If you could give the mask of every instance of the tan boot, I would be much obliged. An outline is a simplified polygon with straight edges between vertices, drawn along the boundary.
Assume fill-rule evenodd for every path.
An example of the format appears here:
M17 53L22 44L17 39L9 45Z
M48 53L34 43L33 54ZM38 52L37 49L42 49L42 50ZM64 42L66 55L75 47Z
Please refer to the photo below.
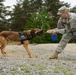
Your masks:
M48 59L58 59L58 53L56 52L52 53L54 54Z

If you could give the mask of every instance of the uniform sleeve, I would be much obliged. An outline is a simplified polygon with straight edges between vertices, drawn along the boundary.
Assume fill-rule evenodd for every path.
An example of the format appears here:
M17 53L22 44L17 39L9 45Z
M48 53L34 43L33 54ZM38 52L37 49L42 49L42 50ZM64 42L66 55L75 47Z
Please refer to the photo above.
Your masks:
M66 27L63 25L61 17L60 17L57 23L57 27L58 29L62 29Z
M61 29L56 28L55 30L58 32L56 33L65 34L66 32L65 28Z
M57 24L57 28L54 29L58 32L56 33L64 34L66 30L65 29L64 25L62 25L61 19L60 17Z
M70 22L71 29L72 31L76 30L76 15Z

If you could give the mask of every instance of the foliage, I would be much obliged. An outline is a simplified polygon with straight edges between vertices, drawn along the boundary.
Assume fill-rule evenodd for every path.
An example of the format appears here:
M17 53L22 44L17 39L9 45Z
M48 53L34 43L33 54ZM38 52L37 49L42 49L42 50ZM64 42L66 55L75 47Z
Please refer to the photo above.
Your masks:
M71 13L72 12L76 13L76 6L75 6L71 9Z
M11 16L12 22L12 30L16 30L17 31L22 30L20 31L24 30L24 27L27 26L27 20L32 16L30 15L34 12L36 12L40 9L41 5L39 4L41 4L41 0L21 0L17 3L18 4L14 6L14 8L13 12Z
M32 15L28 21L27 22L28 26L26 27L25 28L25 29L30 28L34 28L38 27L41 28L41 27L45 30L49 29L50 27L50 18L48 14L45 9L41 9L43 10L39 13L36 12L32 14Z
M51 15L56 17L57 16L58 8L59 8L64 5L69 6L69 4L62 1L56 0L43 0L45 1L44 4L46 8L47 6L47 9L50 14Z
M15 30L17 31L19 30L24 26L22 26L24 21L22 16L23 14L22 13L22 9L20 4L17 4L15 7L14 5L15 9L13 9L13 14L12 12L11 16L12 28L10 29Z
M8 30L9 27L8 19L7 18L9 16L10 13L10 11L7 10L11 7L7 6L5 8L4 4L2 3L4 0L0 0L0 31L2 31L2 30ZM7 17L6 16L7 16Z
M52 25L52 29L54 25L56 28L56 23L58 18L55 16L59 7L65 3L60 3L59 0L53 0L55 1L47 0L42 1L44 0L17 0L17 4L15 5L14 6L13 10L10 15L11 18L7 21L9 21L10 24L11 22L10 27L11 29L17 31L23 31L25 26L26 28L28 25L27 21L28 21L31 16L35 14L32 13L39 13L39 15L44 7L47 9L47 14L48 13L52 13L48 15L50 16L53 17L56 17L51 20L54 20L54 22L52 22L53 26ZM46 11L46 10L44 11L45 13ZM37 26L39 24L38 22ZM5 27L5 24L4 25Z
M64 5L68 6L69 8L70 4L66 3L62 2L64 1L54 0L16 0L17 2L16 6L15 4L13 9L14 10L10 11L9 10L10 7L6 6L8 7L5 7L2 2L5 0L0 0L0 31L4 30L8 30L10 29L16 31L23 31L25 28L25 30L33 28L38 28L36 27L43 29L44 32L45 33L39 36L34 39L31 40L31 43L42 43L59 42L60 38L61 40L61 36L62 35L58 34L59 39L56 41L52 41L50 37L51 37L51 35L46 33L47 30L50 29L55 28L56 26L57 21L58 19L57 15L58 9L59 8ZM75 13L75 9L76 7L74 7L73 10ZM8 18L9 17L11 18Z
M53 42L51 39L51 34L47 34L46 31L51 28L52 28L52 23L53 25L54 19L49 17L51 16L48 15L48 14L46 9L44 7L40 13L36 13L36 12L32 14L31 18L27 21L28 26L26 27L25 28L25 29L36 28L37 28L37 27L42 29L44 32L43 34L31 40L31 43L48 43ZM56 40L56 42L57 42L57 41Z

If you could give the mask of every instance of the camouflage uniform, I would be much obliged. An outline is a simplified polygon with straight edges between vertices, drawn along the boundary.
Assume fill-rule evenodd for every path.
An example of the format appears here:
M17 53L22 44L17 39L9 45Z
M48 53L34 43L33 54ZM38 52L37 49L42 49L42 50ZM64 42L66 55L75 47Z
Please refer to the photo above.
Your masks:
M59 53L61 53L63 51L67 44L70 40L72 37L76 35L76 14L74 13L72 13L68 12L68 17L69 15L68 19L62 19L60 16L59 22L56 29L58 33L62 33L63 35L61 41L59 43L58 47L56 48L56 52Z

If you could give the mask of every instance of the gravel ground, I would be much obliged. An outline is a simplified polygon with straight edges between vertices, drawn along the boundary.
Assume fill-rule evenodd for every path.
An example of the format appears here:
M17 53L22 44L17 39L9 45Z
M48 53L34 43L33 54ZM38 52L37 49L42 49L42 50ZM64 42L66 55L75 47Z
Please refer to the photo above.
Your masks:
M28 54L27 53L22 45L18 46L19 45L7 45L5 49L8 55L5 57L4 58L0 52L0 75L76 75L76 44L68 44L65 49L60 55L59 53L59 58L57 59L50 59L50 60L48 59L54 51L58 44L34 44L36 45L30 44L29 47L32 53L36 58L29 58Z

